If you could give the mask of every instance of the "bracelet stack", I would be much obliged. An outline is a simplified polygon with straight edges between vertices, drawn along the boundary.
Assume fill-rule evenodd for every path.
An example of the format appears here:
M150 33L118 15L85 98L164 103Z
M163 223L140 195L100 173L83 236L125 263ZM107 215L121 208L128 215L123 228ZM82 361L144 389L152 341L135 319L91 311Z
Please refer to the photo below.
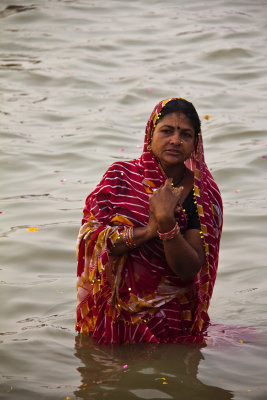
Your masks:
M159 238L164 241L167 241L172 239L180 233L180 229L178 224L177 221L173 229L168 232L164 233L159 233L161 232L157 231Z
M123 236L122 237L126 245L129 249L132 249L136 247L136 244L133 238L133 228L131 227L125 227L123 232Z

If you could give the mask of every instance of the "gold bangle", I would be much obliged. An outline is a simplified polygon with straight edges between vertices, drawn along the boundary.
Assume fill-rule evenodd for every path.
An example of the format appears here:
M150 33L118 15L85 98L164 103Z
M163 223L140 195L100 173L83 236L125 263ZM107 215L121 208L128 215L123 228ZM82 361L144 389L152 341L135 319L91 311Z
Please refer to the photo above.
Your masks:
M136 244L133 238L133 228L131 227L125 227L124 230L123 235L123 239L126 245L129 249L132 249L136 247Z

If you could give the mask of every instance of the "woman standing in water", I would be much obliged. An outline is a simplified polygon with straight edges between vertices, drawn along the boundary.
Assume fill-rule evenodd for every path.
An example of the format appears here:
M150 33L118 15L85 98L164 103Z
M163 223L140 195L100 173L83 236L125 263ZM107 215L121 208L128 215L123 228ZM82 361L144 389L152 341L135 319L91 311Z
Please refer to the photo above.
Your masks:
M222 203L220 193L205 163L199 117L192 103L180 98L172 98L160 102L154 109L147 124L143 153L139 159L114 163L106 172L97 187L87 198L77 245L78 268L76 330L91 335L100 343L135 343L139 342L172 343L187 341L202 341L209 324L208 309L216 277L222 224Z

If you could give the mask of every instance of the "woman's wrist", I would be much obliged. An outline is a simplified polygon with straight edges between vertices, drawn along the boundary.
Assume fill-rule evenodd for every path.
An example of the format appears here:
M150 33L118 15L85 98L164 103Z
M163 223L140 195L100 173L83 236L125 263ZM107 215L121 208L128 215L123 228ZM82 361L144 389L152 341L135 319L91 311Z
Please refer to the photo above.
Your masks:
M156 237L157 236L157 232L156 225L152 227L150 224L149 224L144 227L144 237L145 241L148 241Z
M166 241L173 239L180 233L180 228L178 224L178 222L176 222L173 228L170 230L166 232L163 232L157 231L158 235L161 240Z
M176 222L175 218L173 217L168 217L170 218L159 219L158 222L158 227L157 231L164 233L164 232L168 232L175 226Z

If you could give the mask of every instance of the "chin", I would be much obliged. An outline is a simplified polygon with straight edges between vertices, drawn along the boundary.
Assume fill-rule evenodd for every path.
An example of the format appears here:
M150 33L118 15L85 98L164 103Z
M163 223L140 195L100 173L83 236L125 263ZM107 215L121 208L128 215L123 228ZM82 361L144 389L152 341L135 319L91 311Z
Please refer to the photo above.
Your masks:
M169 160L164 160L160 163L162 163L162 165L170 166L174 167L172 166L178 165L176 166L184 164L184 160L172 159L167 159Z

